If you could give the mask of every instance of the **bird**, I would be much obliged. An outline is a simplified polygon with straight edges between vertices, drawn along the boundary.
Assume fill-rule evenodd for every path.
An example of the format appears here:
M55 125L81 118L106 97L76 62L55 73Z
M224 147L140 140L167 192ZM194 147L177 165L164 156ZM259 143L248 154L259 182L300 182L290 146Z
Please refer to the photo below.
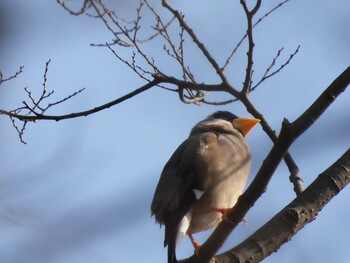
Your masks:
M154 195L151 205L151 214L155 216L156 222L165 226L164 247L168 246L168 263L177 263L175 249L185 235L189 237L196 251L201 245L194 239L193 234L214 227L220 223L224 214L233 207L242 193L249 175L250 167L250 149L244 137L260 119L239 117L228 111L217 111L195 125L190 132L189 137L177 148L163 168Z

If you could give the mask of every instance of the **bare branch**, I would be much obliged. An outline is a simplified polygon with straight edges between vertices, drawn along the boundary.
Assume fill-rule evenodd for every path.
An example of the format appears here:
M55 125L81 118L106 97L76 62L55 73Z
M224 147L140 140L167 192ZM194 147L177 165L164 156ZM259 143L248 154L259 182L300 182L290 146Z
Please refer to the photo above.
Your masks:
M152 40L157 37L162 33L162 29L158 29L161 31L158 31L151 35L143 39L135 39L134 41L139 44L144 44ZM119 40L114 40L113 42L101 44L93 44L95 43L90 44L91 46L100 47L104 47L108 45L111 46L116 45L120 45L120 44ZM175 17L174 17L168 21L164 26L165 29L169 27L175 19ZM123 33L121 32L115 32L115 34L119 35ZM134 46L129 43L127 46ZM124 21L124 19L119 17L119 19ZM98 18L100 17L98 16L97 16ZM140 27L137 28L140 29ZM124 46L126 45L121 45Z
M27 144L27 143L24 139L24 137L23 139L25 129L27 124L27 121L23 121L22 123L22 127L18 127L18 125L16 123L16 119L12 117L10 117L10 119L12 123L12 125L16 130L20 140L23 144Z
M227 57L226 61L222 67L221 68L223 72L230 63L234 55L243 42L247 37L248 36L246 32L243 36L233 49L229 56ZM285 0L273 8L268 12L261 17L253 24L253 28L254 28L261 22L266 18L272 13L289 1L290 0ZM260 8L260 4L258 5L256 5L256 7L259 6ZM257 12L255 11L252 13L254 14Z
M139 39L136 41L141 44L148 42L158 36L164 31L162 30L166 30L172 23L175 19L175 17L174 17L170 20L165 24L164 23L163 29L159 29L161 30L157 32L152 35L151 35L147 38L141 40Z
M212 84L196 83L184 81L173 77L167 76L159 76L155 77L161 82L164 83L169 83L177 86L180 88L185 89L187 88L193 90L212 91L220 91L227 92L228 87L226 85L222 84Z
M87 116L105 109L109 108L118 104L139 94L153 87L160 83L160 80L154 78L154 80L135 90L117 99L102 105L89 110L63 115L46 115L38 113L33 110L34 115L22 115L15 112L0 109L0 114L2 114L24 121L48 120L60 121L61 120Z
M186 97L183 92L184 90L184 88L180 86L179 86L178 90L180 100L185 103L188 104L197 104L197 105L204 101L204 94L201 92L197 92L197 94L196 95L192 94L190 94L190 97Z
M131 69L141 78L147 81L151 81L145 76L148 74L152 75L151 74L153 73L144 70L140 67L136 66L135 59L136 53L133 53L132 58L132 62L130 62L127 60L118 55L115 51L110 45L106 43L107 46L114 56L126 65Z
M161 18L153 8L149 5L146 0L146 3L150 10L151 10L157 21L157 25L153 29L157 30L164 39L168 46L164 45L163 48L168 56L174 59L181 67L183 80L186 81L189 79L194 83L196 83L194 76L191 71L189 67L185 65L184 58L184 50L183 46L184 40L184 32L185 30L182 26L180 29L179 38L179 42L178 46L175 46L174 42L171 38L169 33ZM183 92L184 89L180 86L178 90L179 92L179 97L182 102L189 104L193 103L194 104L199 104L204 101L204 94L200 91L198 89L195 95L192 90L188 88L185 88L190 96L185 96Z
M278 9L291 0L285 0L281 2L265 14L261 17L254 23L253 28L259 24L263 20Z
M255 14L259 9L261 5L262 1L261 0L257 0L255 7L253 8L251 12L250 12L253 17Z
M228 83L227 79L226 78L218 64L209 52L204 45L198 38L192 29L187 24L184 19L183 15L178 11L174 9L168 4L166 0L162 0L162 5L172 13L177 19L181 27L184 28L187 33L191 38L192 40L202 52L205 57L215 70L216 72L220 77L223 83Z
M136 40L135 42L133 38L130 34L131 31L130 31L124 26L119 23L118 19L114 14L114 13L109 10L102 4L101 0L97 0L103 9L104 14L106 14L113 24L113 25L117 27L119 31L115 31L109 24L109 23L102 13L99 9L97 5L93 3L92 5L93 7L108 29L108 30L114 34L118 41L118 45L125 47L134 47L139 55L140 55L153 70L152 74L157 73L162 74L155 64L155 62L153 58L151 58L143 52L143 51ZM119 38L118 34L120 34L121 33L127 40L127 41L120 38ZM139 29L134 27L133 30L137 30ZM141 6L141 1L140 4Z
M252 21L253 17L253 13L249 11L245 0L241 0L240 2L245 12L247 20L247 33L248 41L247 62L245 79L243 83L243 87L241 92L244 94L248 93L250 89L252 81L253 57L254 46L253 35L253 25ZM255 8L258 8L260 5L257 4ZM256 9L254 13L257 11ZM259 0L258 3L260 2Z
M9 81L15 78L23 72L23 70L24 66L20 66L19 70L17 71L12 75L8 77L4 78L3 74L0 70L0 85L5 82L8 81Z
M48 109L51 107L64 102L79 94L80 93L86 89L84 88L81 89L64 98L55 102L51 103L50 103L44 108L42 110L43 113Z
M72 15L77 16L82 14L86 12L91 6L91 4L93 0L84 0L83 6L82 6L80 10L76 11L74 11L68 7L67 6L65 2L67 1L63 0L56 0L58 4L59 4L68 12Z
M269 66L266 70L264 74L257 84L251 87L249 92L253 91L264 81L278 73L286 66L287 66L298 52L300 47L300 44L297 48L283 64L276 70L272 72L270 72L275 65L276 61L279 57L280 56L283 49L282 47L277 53L273 60Z
M180 28L179 39L179 43L177 47L175 46L174 42L171 38L166 26L163 22L161 18L155 10L149 5L148 1L145 1L148 7L156 18L157 23L154 29L159 32L170 48L169 48L165 45L164 44L163 48L167 54L167 55L176 60L176 62L180 65L182 72L183 79L186 81L188 77L192 82L195 82L193 74L191 73L189 68L185 65L183 52L184 34L184 30L186 30L182 27ZM175 16L172 18L175 19Z
M231 103L234 102L238 101L237 97L236 99L232 99L224 101L215 102L211 102L206 100L203 100L203 103L206 104L216 106L226 105Z

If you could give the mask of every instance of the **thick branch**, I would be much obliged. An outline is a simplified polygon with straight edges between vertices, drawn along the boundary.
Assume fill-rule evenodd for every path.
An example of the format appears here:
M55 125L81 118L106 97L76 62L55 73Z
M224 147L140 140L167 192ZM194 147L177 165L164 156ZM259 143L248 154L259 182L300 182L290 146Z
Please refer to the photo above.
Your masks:
M208 262L214 255L222 245L232 231L241 221L250 208L254 205L256 201L264 192L272 176L278 165L292 143L297 138L318 119L321 115L335 99L338 95L342 93L350 83L350 66L342 73L298 119L294 122L290 123L285 119L283 123L281 132L276 142L269 153L251 184L240 198L235 206L227 216L227 220L222 221L212 234L200 249L198 255L192 256L187 262Z
M277 214L262 227L236 247L216 257L216 262L221 263L259 262L274 252L282 245L287 242L300 230L307 224L313 221L324 206L344 188L350 181L350 148L334 164L317 177L317 179L298 197Z

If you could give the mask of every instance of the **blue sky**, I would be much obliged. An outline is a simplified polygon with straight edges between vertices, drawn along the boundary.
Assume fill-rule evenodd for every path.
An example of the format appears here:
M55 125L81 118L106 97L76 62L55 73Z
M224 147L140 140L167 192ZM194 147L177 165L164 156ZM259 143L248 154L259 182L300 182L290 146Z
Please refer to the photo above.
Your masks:
M219 107L186 105L181 103L176 94L155 88L119 105L88 117L57 122L42 121L28 126L25 135L26 145L21 144L8 118L1 116L0 159L0 262L12 263L23 262L91 263L98 262L139 262L140 258L154 262L165 262L167 250L162 247L163 232L150 216L149 207L158 178L163 166L177 146L185 139L194 124L216 110L225 109L242 116L248 115L240 103ZM63 114L87 109L108 102L144 84L133 72L122 64L105 48L90 47L89 43L103 43L113 38L99 21L86 16L74 17L65 12L55 1L34 1L5 0L0 3L1 20L0 69L5 76L13 74L23 64L24 72L16 79L0 87L0 108L10 109L20 106L26 95L23 88L28 87L36 94L40 93L46 61L51 59L48 75L47 88L55 90L54 99L60 99L81 88L87 88L83 93L48 113ZM250 96L252 100L277 131L284 116L292 121L306 109L317 97L349 64L350 51L349 1L332 2L320 0L316 1L291 1L257 28L255 37L256 47L256 76L263 72L279 48L284 47L284 60L301 44L300 52L284 71L263 85ZM346 235L349 213L347 209L350 191L346 188L320 213L315 221L307 226L265 262L332 262L336 256L338 262L349 262L350 255L347 251L350 242ZM321 172L335 161L349 147L350 135L349 91L346 91L315 124L292 145L290 151L299 166L306 186ZM244 32L244 17L240 6L229 1L200 1L177 1L177 7L185 12L186 18L215 57L222 60ZM272 179L267 191L247 215L248 225L240 225L225 244L223 251L252 233L295 197L283 162ZM252 176L256 172L272 144L258 125L247 136L253 155ZM214 84L218 80L211 68L206 66L199 52L189 49L187 57L199 80ZM228 75L232 83L239 86L243 79L245 52L242 48L230 68ZM148 50L169 73L177 72L178 68L162 55L158 45L148 45ZM107 1L114 5L120 14L127 16L133 11L131 1ZM191 255L192 247L186 238L178 249L179 258ZM204 241L209 232L197 235L200 242ZM218 95L209 93L208 98L224 98L223 94ZM127 56L129 51L119 50L120 54ZM145 15L145 21L150 22L152 18ZM269 1L272 7L278 1ZM78 6L79 1L70 1Z

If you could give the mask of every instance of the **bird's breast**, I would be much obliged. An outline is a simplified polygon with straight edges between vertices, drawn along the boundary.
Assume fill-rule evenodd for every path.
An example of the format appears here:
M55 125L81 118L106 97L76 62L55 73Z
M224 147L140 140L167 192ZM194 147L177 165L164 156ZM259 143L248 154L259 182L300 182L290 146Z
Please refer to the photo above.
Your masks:
M202 196L195 202L191 208L191 220L188 232L193 233L199 232L215 226L222 220L222 214L214 210L217 209L227 209L231 208L236 204L238 197L242 194L250 169L250 157L248 148L244 141L239 137L231 135L216 135L212 133L203 135L200 146L200 150L196 162L196 175L197 183L204 192Z

